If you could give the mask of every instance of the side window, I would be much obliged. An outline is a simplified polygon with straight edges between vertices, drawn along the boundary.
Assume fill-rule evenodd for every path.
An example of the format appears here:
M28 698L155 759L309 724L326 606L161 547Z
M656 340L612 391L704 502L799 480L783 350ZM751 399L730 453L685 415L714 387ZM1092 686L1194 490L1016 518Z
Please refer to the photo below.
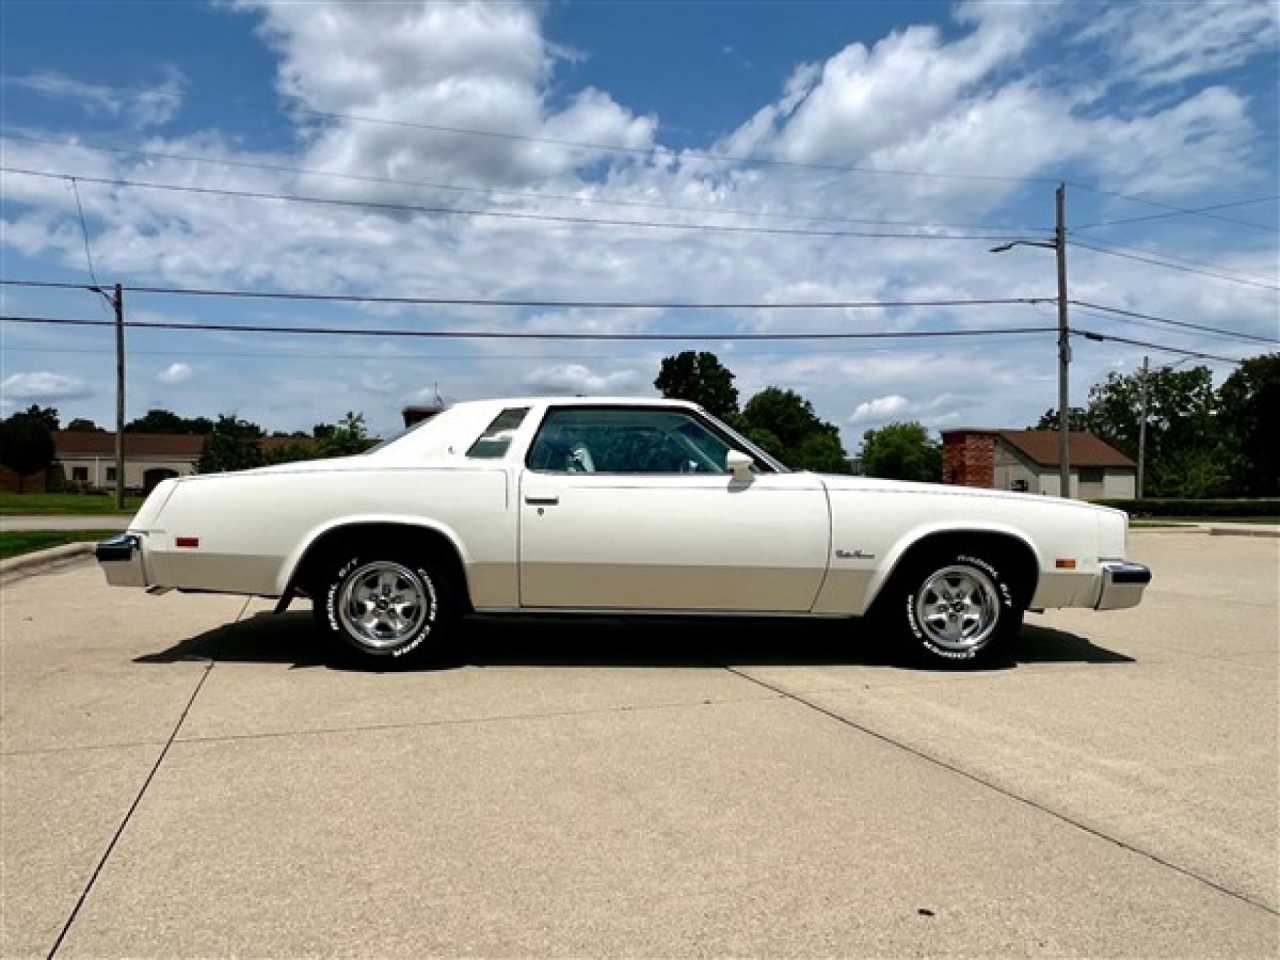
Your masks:
M522 423L529 410L525 408L508 408L499 413L480 436L465 453L468 458L481 459L498 459L505 456L516 431Z
M530 451L528 465L531 469L554 472L590 472L620 474L640 474L725 473L729 442L714 433L690 413L672 409L570 407L550 410Z

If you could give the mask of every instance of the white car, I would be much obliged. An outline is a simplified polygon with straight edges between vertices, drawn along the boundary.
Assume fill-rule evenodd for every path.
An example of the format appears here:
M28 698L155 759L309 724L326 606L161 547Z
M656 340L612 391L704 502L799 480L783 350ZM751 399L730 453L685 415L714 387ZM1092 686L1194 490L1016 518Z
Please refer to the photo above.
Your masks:
M1147 568L1126 560L1127 515L1069 499L791 471L692 403L644 399L531 398L461 403L364 455L167 480L150 495L125 534L99 544L97 556L110 584L145 588L279 597L278 612L297 596L311 598L319 629L339 654L377 664L423 658L464 613L755 615L833 618L875 614L924 660L944 666L982 662L1019 633L1025 610L1068 606L1107 610L1136 606L1151 576Z

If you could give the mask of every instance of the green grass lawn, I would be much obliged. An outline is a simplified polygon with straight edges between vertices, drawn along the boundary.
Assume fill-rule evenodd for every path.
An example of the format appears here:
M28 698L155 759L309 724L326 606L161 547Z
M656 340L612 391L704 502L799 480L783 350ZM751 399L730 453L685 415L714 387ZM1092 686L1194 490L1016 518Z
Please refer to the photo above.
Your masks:
M38 531L0 531L0 560L6 559L61 545L89 541L98 541L118 534L119 530L99 530L88 529L66 531L60 530Z
M96 494L68 494L34 493L30 494L0 493L0 516L37 515L97 515L118 513L113 496ZM142 497L130 496L125 501L125 513L136 513L142 502Z

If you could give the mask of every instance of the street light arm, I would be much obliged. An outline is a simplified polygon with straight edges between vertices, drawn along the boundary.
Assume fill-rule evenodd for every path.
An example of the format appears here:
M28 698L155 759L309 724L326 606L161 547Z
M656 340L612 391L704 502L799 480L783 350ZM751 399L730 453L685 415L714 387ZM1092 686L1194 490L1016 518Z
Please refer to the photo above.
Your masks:
M1066 262L1065 183L1060 183L1055 193L1055 229L1053 240L1020 238L1009 241L990 248L990 253L1003 253L1017 246L1028 246L1049 249L1056 251L1058 298L1058 343L1059 389L1058 410L1059 416L1058 437L1060 496L1070 498L1069 409L1069 371L1071 359L1070 334L1068 320Z
M1017 246L1031 246L1057 250L1058 246L1057 240L1050 241L1026 239L1021 239L1008 242L989 249L990 253L1000 253L1008 251Z

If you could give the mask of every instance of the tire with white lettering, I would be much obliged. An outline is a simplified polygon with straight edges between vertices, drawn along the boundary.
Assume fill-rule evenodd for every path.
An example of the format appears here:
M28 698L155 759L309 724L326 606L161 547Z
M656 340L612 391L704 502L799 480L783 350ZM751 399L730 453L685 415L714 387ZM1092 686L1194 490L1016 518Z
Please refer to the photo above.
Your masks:
M317 627L326 639L332 656L341 662L386 669L422 663L435 651L454 620L454 607L448 582L437 565L423 558L386 551L353 548L340 554L327 566L313 601Z
M949 667L975 666L987 662L1010 643L1021 631L1026 602L1003 568L1005 561L993 555L960 549L930 553L909 563L890 589L888 611L918 660L932 666Z

